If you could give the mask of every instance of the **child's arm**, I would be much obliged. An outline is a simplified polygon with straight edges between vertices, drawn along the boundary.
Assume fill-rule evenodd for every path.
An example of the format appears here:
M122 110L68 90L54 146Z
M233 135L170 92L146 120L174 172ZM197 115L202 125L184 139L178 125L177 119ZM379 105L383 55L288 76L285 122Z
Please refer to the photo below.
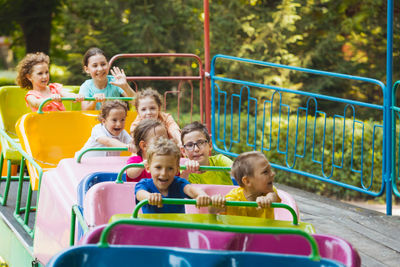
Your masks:
M105 94L96 94L92 96L95 98L95 101L82 101L81 104L81 109L84 110L95 110L97 102L104 102L105 100Z
M257 205L258 203L259 208L266 208L270 207L271 203L276 202L281 202L280 198L279 197L276 192L271 192L267 194L268 195L257 197L256 199Z
M135 96L135 93L133 89L131 88L126 79L126 76L123 69L119 69L118 67L113 67L113 69L111 69L111 74L114 76L115 80L116 81L110 82L111 84L119 87L124 90L124 92L123 96L126 97L131 97Z
M37 98L33 95L29 95L26 97L26 101L31 108L33 108L38 109L41 104L46 98ZM58 94L51 94L51 97L52 101L61 102L61 96Z
M68 92L66 92L63 90L61 90L61 97L68 97L75 98L77 102L82 102L84 100L85 96L81 94L77 94Z
M165 115L165 125L166 125L169 136L173 139L176 144L180 147L182 146L181 139L181 131L178 125L170 114L166 113L162 113Z
M204 207L209 205L211 200L211 198L201 189L200 189L189 184L184 187L184 193L193 199L196 199L196 207Z
M136 178L143 172L144 168L143 168L131 167L133 168L128 168L126 172L128 177L132 179L135 179ZM142 160L144 161L141 163L145 164L146 160Z
M149 203L149 205L154 205L160 208L163 206L162 201L162 195L159 193L150 193L147 191L143 190L139 190L136 194L136 198L139 202L145 199L148 199Z
M133 144L126 144L114 138L112 138L105 136L101 136L97 138L96 141L101 144L108 147L124 147L128 148L128 150L132 152L135 149Z

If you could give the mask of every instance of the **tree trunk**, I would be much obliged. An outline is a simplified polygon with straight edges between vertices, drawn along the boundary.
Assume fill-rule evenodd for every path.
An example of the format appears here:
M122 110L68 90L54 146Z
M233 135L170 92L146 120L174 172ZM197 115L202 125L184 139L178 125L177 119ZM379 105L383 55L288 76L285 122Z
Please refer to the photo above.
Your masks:
M50 46L51 32L51 26L52 16L60 0L42 0L38 1L34 0L24 1L21 11L19 23L23 31L24 35L26 49L26 53L43 52L47 54L49 53Z

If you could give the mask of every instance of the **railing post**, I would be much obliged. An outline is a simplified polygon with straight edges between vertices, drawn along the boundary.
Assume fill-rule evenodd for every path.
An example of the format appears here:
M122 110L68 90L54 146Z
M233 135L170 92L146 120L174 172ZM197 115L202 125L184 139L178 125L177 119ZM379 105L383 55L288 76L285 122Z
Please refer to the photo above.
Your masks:
M391 108L392 104L392 82L393 70L392 72L393 64L393 0L387 0L387 34L386 77L386 87L384 93L384 160L384 172L383 172L386 189L386 215L392 215L392 180L394 173L392 173L392 150L394 149L392 146L392 135L391 131L392 127L392 113Z

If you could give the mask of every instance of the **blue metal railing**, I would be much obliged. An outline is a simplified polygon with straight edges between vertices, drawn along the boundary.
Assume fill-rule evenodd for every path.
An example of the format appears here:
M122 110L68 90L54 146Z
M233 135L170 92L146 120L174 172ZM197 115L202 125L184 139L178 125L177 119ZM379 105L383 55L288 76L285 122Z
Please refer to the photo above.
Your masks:
M267 68L283 69L338 79L343 79L366 83L382 90L384 97L388 94L385 85L380 81L368 78L295 67L222 55L216 55L212 61L211 69L212 123L211 127L214 148L217 152L236 157L241 152L251 150L258 150L272 156L271 165L278 169L323 181L375 197L383 195L390 174L386 170L388 158L385 139L380 136L386 136L385 115L387 103L385 97L382 105L364 102L308 92L303 90L295 90L274 85L251 82L230 77L226 77L226 73L216 74L217 63L253 64ZM324 111L319 102L333 103L337 106L343 106L343 111L332 114ZM283 99L288 95L305 98L304 105L296 106L285 103ZM373 111L375 117L379 118L372 121L364 121L359 118L361 113L359 109ZM351 184L340 180L341 175L350 175L358 177L358 181ZM301 168L301 161L309 160L315 167L312 171ZM226 110L230 102L230 111ZM230 125L226 122L230 118ZM241 127L246 129L245 133Z

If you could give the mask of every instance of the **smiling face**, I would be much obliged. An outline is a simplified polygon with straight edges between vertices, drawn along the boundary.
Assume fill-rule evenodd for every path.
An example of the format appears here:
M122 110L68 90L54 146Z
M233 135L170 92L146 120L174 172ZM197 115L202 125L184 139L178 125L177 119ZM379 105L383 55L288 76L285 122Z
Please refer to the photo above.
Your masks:
M177 173L179 166L179 160L176 156L172 155L162 155L154 154L151 159L151 160L146 167L146 170L151 173L154 184L161 194L166 195L168 194L168 189L174 179L176 173Z
M102 119L102 123L107 130L114 136L117 136L124 130L126 117L126 111L122 108L114 108L109 111L109 113L105 119Z
M183 145L184 147L182 152L191 160L193 160L198 161L200 165L204 166L208 166L209 164L209 157L212 146L211 142L208 142L203 132L197 131L192 131L194 132L187 133L184 137L182 141L183 141ZM190 148L192 149L187 149Z
M139 100L138 105L137 111L141 119L157 119L160 111L160 107L159 106L153 97L148 96L143 98Z
M242 180L245 186L245 190L252 196L257 196L264 195L268 193L273 192L273 183L275 175L274 171L272 169L270 164L266 158L262 157L258 157L254 159L253 171L254 169L253 176L243 177Z
M84 68L85 72L89 74L94 80L101 81L106 79L108 74L108 64L107 60L104 55L100 54L96 54L90 57L89 57L87 66L84 66Z
M49 68L47 63L43 62L33 66L32 69L31 73L26 75L27 79L32 83L32 88L38 90L45 90L49 81Z

